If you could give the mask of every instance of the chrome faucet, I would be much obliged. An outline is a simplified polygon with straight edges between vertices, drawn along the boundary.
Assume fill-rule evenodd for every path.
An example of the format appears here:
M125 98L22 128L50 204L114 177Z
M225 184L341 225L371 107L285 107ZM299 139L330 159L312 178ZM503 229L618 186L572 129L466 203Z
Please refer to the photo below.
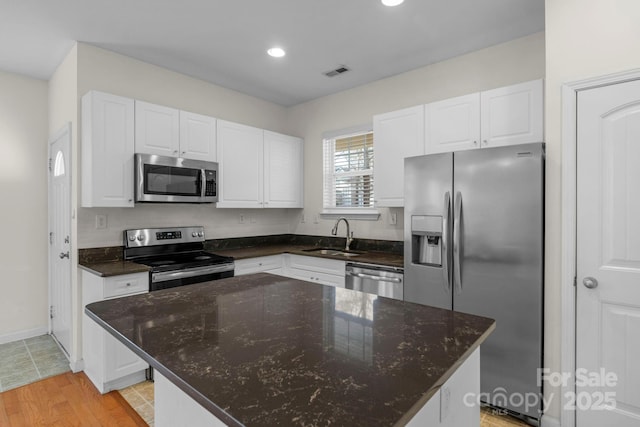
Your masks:
M348 221L345 217L340 217L336 222L331 232L332 235L337 236L338 226L341 220L345 220L344 221L346 225L346 241L345 250L348 251L351 243L353 240L353 232L350 231L350 225Z

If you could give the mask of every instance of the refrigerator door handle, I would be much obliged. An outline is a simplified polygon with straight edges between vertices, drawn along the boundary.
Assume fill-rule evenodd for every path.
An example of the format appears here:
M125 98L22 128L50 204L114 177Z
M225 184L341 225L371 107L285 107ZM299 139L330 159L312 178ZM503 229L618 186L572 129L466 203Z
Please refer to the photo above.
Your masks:
M450 196L450 192L447 191L444 196L444 206L442 230L442 265L444 280L445 291L448 292L451 290L451 278L449 268L449 233L450 203L451 205Z
M462 196L460 192L457 192L455 197L453 235L453 270L454 286L458 294L462 292L461 269L460 271L461 261L460 259L461 255L461 220L462 200Z

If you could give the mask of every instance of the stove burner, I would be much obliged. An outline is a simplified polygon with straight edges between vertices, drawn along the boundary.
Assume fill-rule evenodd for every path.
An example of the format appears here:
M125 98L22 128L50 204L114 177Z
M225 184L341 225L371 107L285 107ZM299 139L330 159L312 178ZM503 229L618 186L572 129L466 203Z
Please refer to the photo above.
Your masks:
M204 260L211 259L211 256L203 255L199 256L196 256L194 259L199 261Z

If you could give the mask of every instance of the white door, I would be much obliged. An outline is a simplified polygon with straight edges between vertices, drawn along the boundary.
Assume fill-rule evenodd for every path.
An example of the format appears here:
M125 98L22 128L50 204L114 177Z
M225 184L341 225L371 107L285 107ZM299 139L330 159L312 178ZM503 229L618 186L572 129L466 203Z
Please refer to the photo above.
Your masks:
M180 137L180 157L196 160L215 162L217 157L216 148L216 120L215 118L194 113L179 111L180 125L179 124Z
M268 131L264 131L264 208L303 208L303 139Z
M426 154L456 151L479 148L480 130L480 93L475 93L431 103L426 106Z
M70 196L71 176L70 151L71 129L69 124L63 129L50 140L49 160L49 275L51 332L68 354L70 349L71 335L71 261L70 229L71 217L70 213L71 203Z
M374 161L375 203L376 207L404 207L404 158L424 154L424 105L404 109L373 116L374 144Z
M640 426L640 80L578 92L577 152L577 258L576 379L578 383L576 390L577 427L611 426L622 427Z

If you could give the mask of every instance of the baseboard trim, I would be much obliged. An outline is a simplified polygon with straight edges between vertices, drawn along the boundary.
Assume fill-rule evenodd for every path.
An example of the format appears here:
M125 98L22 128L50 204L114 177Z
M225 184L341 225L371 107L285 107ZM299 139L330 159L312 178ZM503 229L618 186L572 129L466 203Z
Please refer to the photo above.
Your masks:
M541 427L560 427L561 425L559 420L555 418L545 415L543 415L541 419Z
M84 370L84 361L85 360L82 359L78 360L70 360L69 364L70 368L73 373L77 373Z
M48 326L43 326L37 328L26 330L14 332L8 334L0 335L0 344L3 344L35 337L38 336L48 334Z

